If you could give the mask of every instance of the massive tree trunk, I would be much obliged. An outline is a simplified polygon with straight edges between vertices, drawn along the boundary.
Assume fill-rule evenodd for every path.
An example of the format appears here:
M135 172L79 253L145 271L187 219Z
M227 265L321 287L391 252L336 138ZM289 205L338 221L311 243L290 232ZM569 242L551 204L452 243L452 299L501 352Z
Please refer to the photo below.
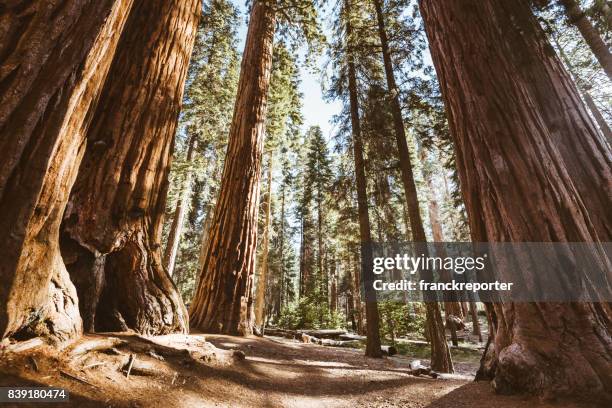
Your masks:
M355 168L359 225L361 245L361 272L365 286L366 296L366 316L367 324L366 331L367 335L366 356L378 358L382 357L379 328L379 314L375 291L369 287L374 280L373 265L373 254L367 192L367 183L365 171L364 150L360 122L355 63L351 43L346 45L348 50L347 54L348 82L350 104L351 122ZM351 42L352 32L350 0L345 0L346 24L346 38Z
M612 221L609 210L612 206L610 150L590 119L575 88L534 17L527 1L483 0L421 0L420 6L429 39L431 52L443 93L456 149L458 170L471 228L472 240L478 242L595 242L612 240ZM493 338L490 375L499 392L530 392L545 395L583 395L590 398L611 398L612 382L612 340L609 329L611 322L608 304L570 303L509 303L490 305ZM537 281L538 277L529 275L530 264L517 264L517 269L528 279Z
M564 9L569 22L577 27L586 42L610 79L612 80L612 54L609 48L603 40L600 34L587 17L576 0L559 0Z
M169 275L173 276L176 259L181 238L185 215L187 211L187 204L191 190L192 174L191 164L193 160L196 142L196 135L194 131L189 138L188 148L186 158L187 169L186 174L180 189L168 237L167 245L164 254L163 262Z
M410 152L408 147L399 98L399 90L396 84L386 30L381 0L374 0L377 17L378 28L382 51L386 77L394 125L394 131L397 143L402 180L406 198L413 241L424 244L419 247L421 253L426 257L429 255L426 244L427 240L420 212L417 189L414 178ZM427 329L429 333L431 342L431 368L437 371L449 373L453 373L453 363L446 340L445 331L439 304L434 301L426 301L426 309ZM425 275L425 279L432 273L428 271Z
M87 136L87 147L64 219L63 232L63 250L68 268L76 284L87 329L103 331L132 329L147 335L187 331L187 314L179 294L162 265L160 242L167 187L167 179L174 137L191 50L194 42L200 6L200 0L136 0L118 45L109 75Z
M275 22L275 11L270 3L260 0L253 3L243 57L237 95L219 196L215 209L199 284L191 308L191 317L193 326L207 332L248 335L253 331L253 303L252 294L256 255L257 229L261 171L261 157L263 148L265 119L267 110L267 97L270 79Z
M272 192L271 188L272 184L273 164L273 151L270 150L268 158L267 186L266 191L265 213L263 237L262 260L261 264L258 269L260 271L257 283L255 310L255 325L261 329L261 333L263 333L264 316L265 308L265 298L269 265L268 263L271 221L271 206Z
M83 153L84 137L91 118L90 111L94 109L113 57L118 39L132 4L131 0L66 0L62 1L13 2L2 6L0 38L0 147L3 154L0 178L0 338L11 336L44 336L61 342L80 334L82 327L76 292L62 261L59 248L59 231L61 219Z

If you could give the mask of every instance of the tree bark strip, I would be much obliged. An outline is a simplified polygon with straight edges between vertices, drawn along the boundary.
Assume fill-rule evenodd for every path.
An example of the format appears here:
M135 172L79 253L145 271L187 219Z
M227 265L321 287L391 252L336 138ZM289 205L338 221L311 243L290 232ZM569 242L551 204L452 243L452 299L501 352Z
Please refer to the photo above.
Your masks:
M272 192L271 188L272 184L273 156L273 151L270 150L268 158L268 163L267 184L265 209L264 232L262 254L262 262L258 269L260 271L257 284L255 311L255 325L263 331L266 291L268 272L268 261L271 223L271 206Z
M183 89L199 16L200 0L136 0L123 33L98 107L87 135L87 147L64 219L63 231L67 258L104 260L102 286L98 305L86 303L94 301L82 287L80 299L84 310L95 310L95 316L84 315L88 327L100 331L132 329L144 334L161 334L187 331L188 317L180 296L162 265L160 239L168 184L167 180L175 132L183 94ZM87 281L95 276L86 262L77 262L67 266L75 280Z
M183 228L185 215L187 211L186 203L188 202L191 189L192 171L191 166L195 149L196 141L196 136L193 132L189 139L188 148L186 158L186 163L188 167L186 170L186 174L176 205L165 251L163 261L169 275L172 277L174 270Z
M457 154L457 165L471 228L472 240L476 242L591 242L610 241L612 237L611 200L612 194L611 153L583 106L577 91L546 38L526 1L508 2L504 0L420 0L420 6L429 40L431 52L443 93ZM558 395L583 396L592 400L611 400L612 374L609 369L612 363L611 313L608 304L572 303L509 303L488 305L492 337L492 370L488 373L496 389L502 393L527 392L551 396ZM517 260L516 268L524 274L524 278L537 281L538 277L527 275L531 268L527 261ZM600 253L593 253L593 260L609 265L610 260Z
M267 109L267 97L271 73L272 51L275 27L275 12L271 5L261 0L256 0L253 4L243 57L237 97L231 128L219 197L215 210L200 279L191 308L192 326L207 332L248 335L253 331L253 278L255 267L257 235L257 223L260 189L261 167L261 157L263 149L265 120Z
M373 0L376 9L378 28L382 51L388 89L393 117L395 134L398 151L403 186L405 192L413 241L421 244L419 250L424 256L428 257L427 240L421 216L416 186L414 178L410 152L408 147L399 98L399 90L396 84L386 30L381 0ZM432 352L431 363L431 368L436 371L450 373L454 372L452 360L446 339L444 326L439 304L433 301L426 301L426 308L427 324L431 340L431 348ZM431 271L423 271L425 280L432 275Z
M0 146L3 156L0 174L0 270L0 339L20 332L25 336L42 336L61 341L77 336L82 330L75 289L63 264L59 248L59 231L61 219L83 153L84 139L91 118L89 112L94 109L110 66L120 34L132 4L131 0L65 0L61 1L14 2L3 7L0 23Z
M382 354L379 329L379 318L378 305L376 301L376 293L368 284L374 281L371 230L369 215L363 141L361 131L357 90L357 84L355 64L351 41L352 31L350 0L345 0L347 49L348 86L349 90L350 106L356 181L361 249L361 272L366 293L366 315L367 325L366 329L367 335L366 356L370 357L381 358Z

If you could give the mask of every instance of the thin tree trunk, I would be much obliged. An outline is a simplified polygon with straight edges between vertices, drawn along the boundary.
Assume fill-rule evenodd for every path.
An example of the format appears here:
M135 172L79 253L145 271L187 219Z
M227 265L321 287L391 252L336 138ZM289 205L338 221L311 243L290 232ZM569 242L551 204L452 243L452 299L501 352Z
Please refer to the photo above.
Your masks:
M336 313L338 308L338 301L337 278L338 275L337 272L338 265L336 259L333 259L332 264L330 278L331 282L330 287L330 309L332 313Z
M185 204L188 202L190 193L192 176L192 171L190 166L192 161L196 143L196 134L192 133L189 139L186 161L187 166L185 179L182 185L176 205L163 260L168 273L172 278L184 223L184 219L187 208Z
M478 336L479 343L483 341L483 339L477 312L477 306L476 302L472 301L469 305L470 305L470 311L472 322L473 330L473 334Z
M275 27L275 14L273 6L261 0L256 0L252 7L236 100L219 196L216 205L200 279L191 308L192 326L207 332L248 335L253 333L253 278L255 267L257 236L257 223L260 189L261 168L267 100L272 61L272 51Z
M178 197L173 214L172 220L163 259L164 265L170 276L173 276L181 238L184 225L184 219L187 212L186 204L189 200L191 191L192 171L190 165L193 160L193 155L196 143L196 136L192 135L189 140L187 154L185 159L187 166L185 178L181 184L181 188L178 193Z
M285 186L283 183L281 194L281 205L280 220L279 243L279 265L280 285L280 289L279 298L280 296L278 315L279 319L285 304L286 296L284 255L285 245Z
M47 337L52 340L63 341L78 335L83 331L76 291L64 266L59 247L59 229L61 220L84 150L84 137L114 55L118 41L132 4L131 0L66 0L62 1L14 2L2 5L0 43L0 148L3 153L0 173L0 252L0 338L14 335Z
M585 41L588 45L610 79L612 80L612 54L609 48L603 40L600 34L587 17L576 0L559 0L565 11L568 21L577 27Z
M612 191L610 184L612 179L610 149L599 135L570 78L554 53L527 2L498 0L469 1L421 0L420 7L449 117L449 122L457 153L457 166L474 242L603 242L612 240L612 221L610 214ZM585 396L591 400L612 398L612 378L610 371L612 344L609 328L612 323L609 305L585 303L508 303L490 305L492 343L489 374L497 391L506 393L527 392L552 396L556 395ZM513 267L536 285L547 285L529 273L533 269L528 260L518 259ZM597 253L594 258L606 265L610 261Z
M426 169L427 163L427 159L425 149L421 149L420 158L423 170L422 171L429 193L433 196L428 199L428 212L431 225L434 245L438 257L445 258L447 255L444 245L436 245L436 243L444 243L445 239L441 223L439 219L439 206L437 201L434 196L435 192L431 172ZM457 299L457 293L453 292L448 294L450 298L445 300L444 304L446 323L449 326L449 316L451 315L459 318L463 320L466 316L460 303ZM451 280L451 272L444 270L441 273L443 280L449 283ZM456 330L453 335L454 337L453 342L456 346ZM457 329L453 323L450 327L452 330Z
M378 28L382 51L386 77L394 123L394 128L398 150L402 181L406 196L413 241L422 244L419 252L428 257L427 240L420 212L417 189L414 180L413 169L410 152L408 147L399 98L399 90L396 85L383 14L381 0L374 0L377 16ZM434 371L453 373L453 364L447 342L439 304L433 301L426 301L426 317L431 339L431 366ZM423 271L426 280L432 271Z
M273 151L269 150L268 162L267 185L266 194L265 215L263 236L262 261L258 271L260 271L257 284L255 311L255 325L263 331L265 304L265 299L267 280L269 269L268 263L271 220L272 181L273 167Z
M201 1L197 0L136 0L123 32L98 106L87 134L87 146L64 218L63 228L64 250L68 258L77 257L77 262L66 265L77 281L103 281L98 304L92 304L96 299L87 296L90 285L76 287L84 310L95 310L95 316L85 316L88 326L98 331L132 330L147 334L159 334L188 331L188 317L180 296L162 264L161 235L168 183L168 170L189 60L195 37ZM94 271L80 260L92 258L105 265ZM103 270L104 276L100 280L96 273Z
M354 267L353 268L354 272L353 279L356 316L357 320L357 330L359 334L365 334L363 306L361 292L361 284L360 257L358 251L353 251L353 256L354 258L353 263Z
M367 183L365 171L364 151L360 123L355 66L351 43L352 30L351 19L350 0L345 0L345 9L347 17L346 24L346 36L348 40L348 75L351 118L356 181L358 204L359 224L361 244L361 272L364 282L366 294L366 308L367 332L366 357L382 358L379 328L379 318L378 305L376 299L376 293L370 286L374 280L371 229L369 216L367 190Z

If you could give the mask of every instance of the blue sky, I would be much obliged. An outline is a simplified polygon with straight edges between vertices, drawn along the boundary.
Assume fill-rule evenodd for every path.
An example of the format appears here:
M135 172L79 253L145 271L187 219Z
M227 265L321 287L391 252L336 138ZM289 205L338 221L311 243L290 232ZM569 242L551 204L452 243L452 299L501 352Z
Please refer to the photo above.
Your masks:
M318 74L310 72L307 68L301 67L301 79L300 90L303 95L303 107L302 112L304 116L304 129L316 125L320 126L325 137L329 140L334 132L334 128L331 122L332 118L341 111L341 104L337 100L331 103L324 101L320 78ZM246 23L246 9L244 4L244 0L232 0L233 4L241 11L242 25L238 33L240 39L239 46L240 51L242 51L247 30ZM316 66L323 66L324 62L325 56L320 56Z

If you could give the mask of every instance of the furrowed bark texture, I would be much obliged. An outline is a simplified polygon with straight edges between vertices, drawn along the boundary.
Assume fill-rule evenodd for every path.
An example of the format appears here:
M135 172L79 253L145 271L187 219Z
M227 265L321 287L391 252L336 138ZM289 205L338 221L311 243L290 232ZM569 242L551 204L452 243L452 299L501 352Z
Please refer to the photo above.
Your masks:
M368 208L367 185L365 170L364 150L360 122L359 106L355 63L350 44L349 44L347 68L348 72L348 82L354 157L358 208L358 212L361 247L361 273L363 277L366 291L373 291L367 284L374 281L373 266L373 258L371 234L371 227ZM369 357L381 358L382 354L379 330L379 314L377 302L370 299L366 302L365 308L367 323L366 327L367 339L365 355ZM346 28L346 37L350 43L352 32L350 0L345 0L345 9L347 17ZM370 294L375 297L377 293Z
M71 274L77 284L87 329L101 331L132 329L145 335L187 331L188 317L180 296L162 265L160 242L167 187L167 178L174 136L183 93L183 86L195 37L200 5L199 0L136 0L122 36L99 104L87 136L87 147L64 219L63 234L63 252Z
M76 292L62 261L59 249L59 229L62 215L83 153L84 137L90 118L88 112L94 108L112 60L118 39L131 6L131 0L66 0L62 1L15 1L2 5L0 12L0 148L3 154L0 178L0 336L42 336L61 341L77 336L82 329Z
M265 120L267 111L267 97L271 73L272 51L275 27L275 12L267 2L258 0L253 3L242 63L237 96L231 128L220 190L211 226L199 282L190 312L192 326L207 332L223 333L237 335L250 335L253 330L253 280L255 268L262 153L263 149Z
M381 0L374 0L377 17L378 28L382 51L386 77L394 125L394 132L398 149L398 155L402 178L402 182L405 193L413 242L423 243L420 253L428 257L427 240L420 211L417 188L415 184L410 152L407 141L399 97L399 90L396 84L383 13ZM431 361L431 368L436 371L450 373L454 371L452 360L445 335L445 331L439 304L434 301L426 301L426 307L427 329L430 335L432 356Z
M433 59L444 96L457 155L457 165L473 238L477 242L588 242L611 241L611 155L608 147L597 131L580 100L578 93L532 14L527 1L483 0L421 0L420 7L425 23ZM609 399L612 388L612 340L609 329L611 322L609 305L604 303L511 303L488 305L493 335L491 363L488 367L496 389L504 393L527 392L545 395L567 395ZM516 269L523 271L523 279L546 285L530 274L528 260L517 260ZM610 261L599 253L592 256L604 265Z

